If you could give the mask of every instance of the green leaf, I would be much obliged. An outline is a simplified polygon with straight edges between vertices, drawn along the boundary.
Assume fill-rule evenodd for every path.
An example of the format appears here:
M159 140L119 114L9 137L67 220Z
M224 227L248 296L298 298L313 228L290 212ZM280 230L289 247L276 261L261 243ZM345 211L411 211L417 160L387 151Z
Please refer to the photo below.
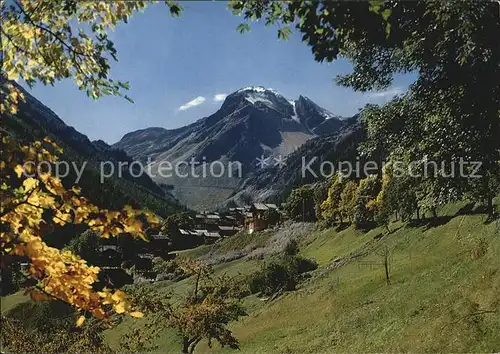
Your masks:
M392 13L392 10L390 9L387 9L383 10L382 14L381 14L384 20L387 21L387 20Z
M170 12L173 17L180 17L181 13L183 9L180 5L175 4L170 7Z
M289 39L289 36L292 32L290 28L288 27L283 27L278 30L278 39L287 40Z
M387 23L385 29L386 37L387 39L390 35L391 29L391 24L389 23Z
M384 4L384 0L370 0L369 3L369 10L373 12L378 14L379 13L381 8Z
M250 28L249 24L245 23L242 23L238 25L236 29L237 29L238 32L242 33L246 32L250 32Z

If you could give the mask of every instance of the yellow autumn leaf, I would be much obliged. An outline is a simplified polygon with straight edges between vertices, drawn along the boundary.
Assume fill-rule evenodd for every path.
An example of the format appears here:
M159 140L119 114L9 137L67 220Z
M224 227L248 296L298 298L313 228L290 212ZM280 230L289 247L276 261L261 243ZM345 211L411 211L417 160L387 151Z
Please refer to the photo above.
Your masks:
M30 191L38 186L39 182L39 181L33 178L29 178L23 181L23 185L25 189L25 191Z
M136 311L132 312L131 311L130 316L137 318L141 318L145 315L141 312Z
M124 292L120 290L118 290L112 295L112 299L117 302L125 301L125 298L126 296Z
M115 311L119 314L122 313L124 313L126 311L125 306L126 305L122 302L119 303L114 306Z
M80 327L85 322L85 318L82 314L82 316L80 316L76 322L76 327Z
M21 177L22 173L23 175L24 170L22 166L21 165L17 165L14 170L17 175L17 177Z

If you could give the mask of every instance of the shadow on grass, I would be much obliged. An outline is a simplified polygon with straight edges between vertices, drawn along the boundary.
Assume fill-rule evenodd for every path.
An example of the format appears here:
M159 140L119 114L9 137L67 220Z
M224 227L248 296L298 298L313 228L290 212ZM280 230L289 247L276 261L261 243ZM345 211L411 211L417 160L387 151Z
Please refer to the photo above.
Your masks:
M425 224L425 229L428 230L432 228L438 227L448 223L449 221L455 217L456 216L437 216L439 217L434 217L430 219L423 220L422 223Z
M348 223L339 223L335 229L335 231L340 232L346 230L348 227L349 229L350 224Z
M476 213L478 213L478 210L479 208L474 209L475 203L471 203L473 202L469 203L457 211L456 215L470 215Z

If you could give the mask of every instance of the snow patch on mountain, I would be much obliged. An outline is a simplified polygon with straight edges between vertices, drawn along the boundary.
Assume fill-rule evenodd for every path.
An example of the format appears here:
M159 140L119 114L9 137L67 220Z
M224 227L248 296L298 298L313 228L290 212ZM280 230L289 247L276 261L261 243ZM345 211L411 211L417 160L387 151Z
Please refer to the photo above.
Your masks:
M296 108L295 101L291 100L288 100L288 102L292 105L293 109L293 115L290 117L294 120L300 123L300 120L297 113Z
M268 99L267 99L265 95L260 94L260 91L256 91L256 92L251 94L247 94L245 97L245 101L246 100L252 104L254 104L258 102L267 103L265 104L273 105L273 103Z
M336 115L330 112L325 109L323 109L319 112L325 119L338 118Z
M267 91L265 90L267 89L261 86L248 86L243 88L242 88L236 91L236 92L240 93L246 91L263 92Z

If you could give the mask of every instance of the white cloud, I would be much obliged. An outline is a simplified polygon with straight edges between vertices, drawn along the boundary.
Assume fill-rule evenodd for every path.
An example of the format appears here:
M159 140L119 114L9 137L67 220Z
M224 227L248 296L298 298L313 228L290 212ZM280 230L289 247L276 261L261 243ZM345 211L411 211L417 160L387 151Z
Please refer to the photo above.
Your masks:
M206 100L206 98L202 96L198 96L192 100L182 105L178 108L179 111L183 111L194 107L203 104Z
M399 87L393 87L395 88L391 88L385 91L376 92L370 93L367 95L371 98L391 98L404 92L403 88Z
M213 100L215 102L219 102L224 100L227 96L227 94L215 94Z

